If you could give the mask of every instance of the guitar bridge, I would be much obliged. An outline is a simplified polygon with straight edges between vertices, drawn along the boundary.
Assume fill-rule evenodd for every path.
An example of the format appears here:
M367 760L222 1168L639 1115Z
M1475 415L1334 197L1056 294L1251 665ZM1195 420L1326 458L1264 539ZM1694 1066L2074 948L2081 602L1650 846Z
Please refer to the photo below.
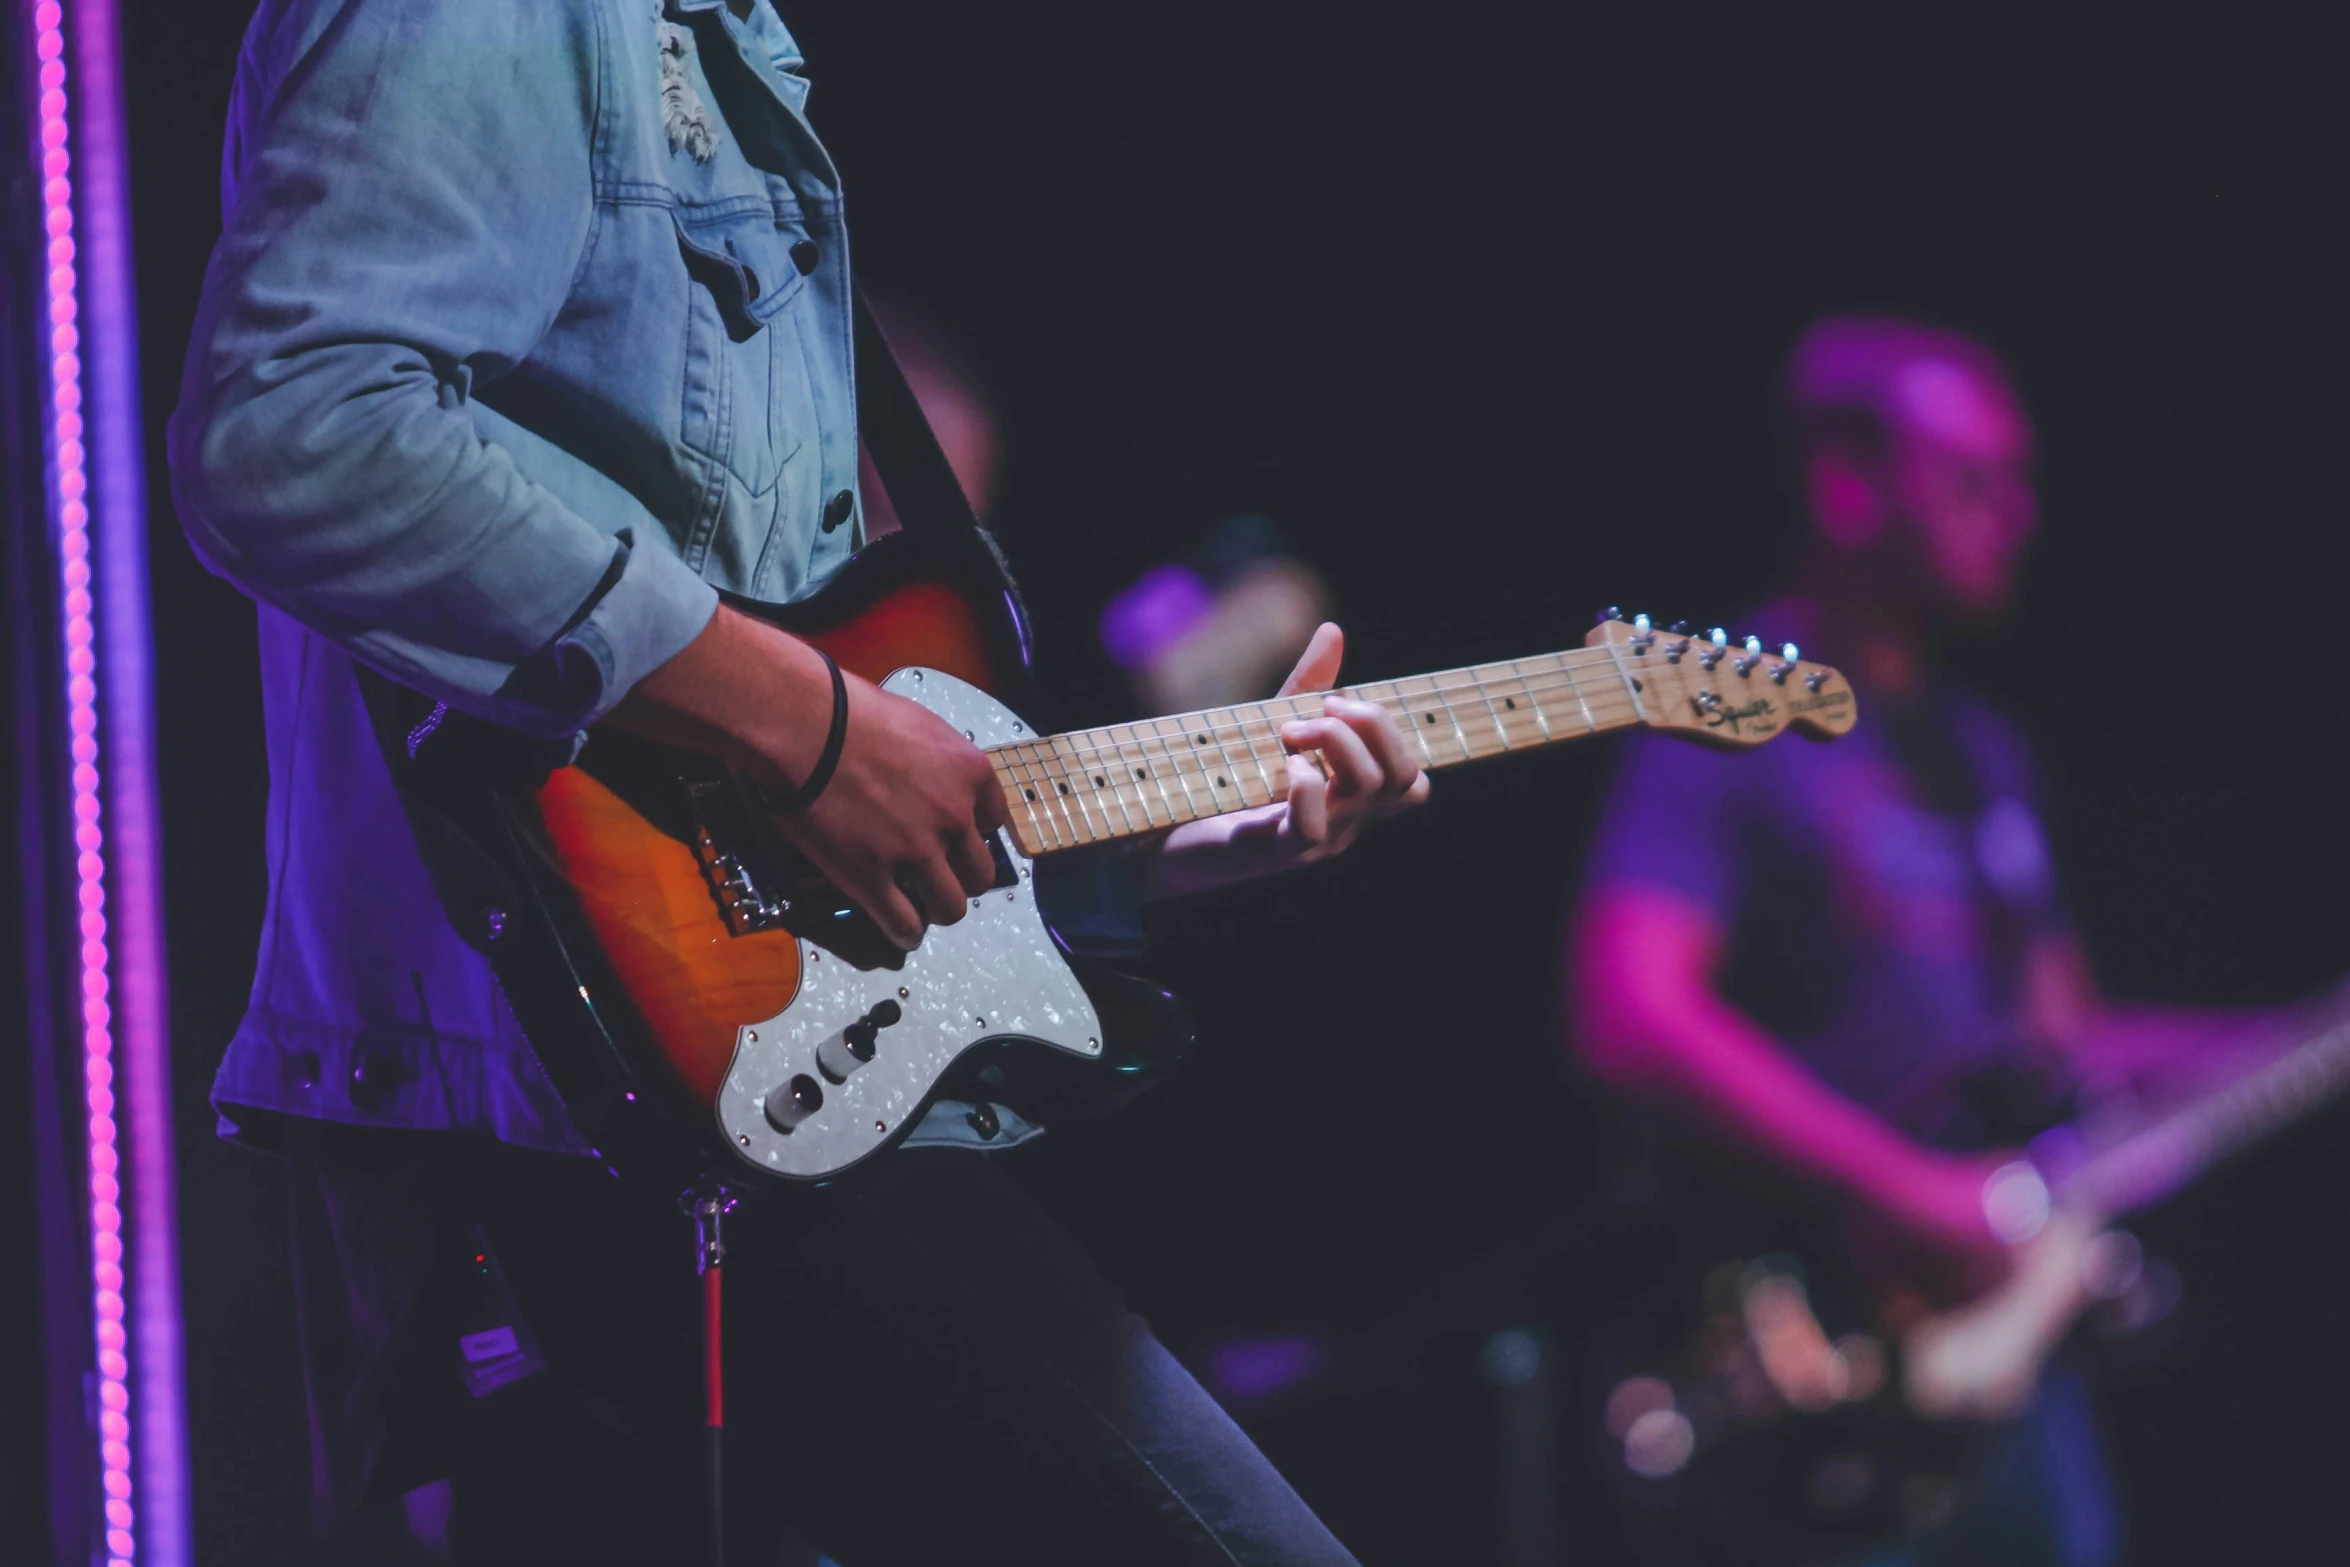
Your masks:
M724 773L685 780L683 790L692 832L690 841L706 883L731 935L743 936L788 925L800 912L796 899L784 890L790 881L762 848L765 838L739 785Z

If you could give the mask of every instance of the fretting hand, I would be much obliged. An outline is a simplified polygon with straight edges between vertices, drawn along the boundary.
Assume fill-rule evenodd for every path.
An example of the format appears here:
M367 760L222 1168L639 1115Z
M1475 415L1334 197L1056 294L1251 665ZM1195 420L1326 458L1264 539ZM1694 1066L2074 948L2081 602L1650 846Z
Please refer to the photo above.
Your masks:
M1164 898L1199 892L1322 860L1345 850L1369 823L1425 801L1430 783L1386 712L1377 706L1334 696L1325 696L1323 716L1283 724L1280 735L1287 752L1288 798L1282 802L1178 826L1155 846L1145 850L1146 898ZM1335 684L1343 652L1343 633L1327 622L1319 627L1278 695L1327 689Z

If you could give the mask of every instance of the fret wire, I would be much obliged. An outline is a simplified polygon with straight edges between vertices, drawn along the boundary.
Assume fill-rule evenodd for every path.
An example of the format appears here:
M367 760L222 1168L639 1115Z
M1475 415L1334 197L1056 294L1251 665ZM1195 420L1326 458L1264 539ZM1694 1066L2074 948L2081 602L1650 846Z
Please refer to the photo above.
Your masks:
M990 758L995 762L999 785L1015 796L1024 792L1020 783L1012 760L999 750ZM1046 836L1032 800L1020 799L1017 805L1027 813L1033 836L1032 841L1041 847L1046 843Z
M1043 780L1036 774L1033 745L1025 742L1013 749L1014 765L1032 816L1036 816ZM1048 798L1042 798L1043 810L1041 819L1054 847L1066 847L1068 837Z
M1408 728L1422 752L1425 766L1436 766L1436 760L1425 734L1425 725L1408 721L1416 716L1406 704L1402 688L1404 681L1387 682L1387 688L1392 694L1392 705L1405 716ZM1384 707L1391 704L1379 703Z
M1162 753L1184 795L1186 815L1185 820L1200 820L1201 815L1181 762L1177 760L1188 748L1169 752L1163 727L1169 720L1153 719L1152 726L1162 748ZM1179 738L1182 732L1180 720L1175 720Z
M1583 689L1579 679L1570 674L1569 680L1587 726L1587 733L1597 733L1599 726L1593 714L1589 699ZM1563 655L1554 657L1554 661L1564 668Z
M1156 782L1147 764L1151 755L1134 725L1130 723L1122 726L1126 737L1116 741L1120 765L1124 771L1132 774L1132 781L1144 810L1145 820L1155 828L1159 825L1154 818L1149 802L1150 787ZM1171 802L1165 795L1163 786L1158 786L1158 792L1170 826L1174 825L1174 813Z
M1532 691L1531 683L1524 673L1522 665L1518 660L1510 660L1509 666L1520 685L1527 693L1527 699L1534 713L1545 744L1555 739L1547 719Z
M1140 724L1127 724L1135 733L1135 749L1142 754L1142 773L1159 791L1159 802L1168 808L1168 827L1174 827L1182 819L1175 811L1175 796L1168 794L1168 781L1159 768L1151 765L1157 754L1151 750L1156 734L1145 739Z
M1043 805L1058 846L1065 847L1072 846L1078 841L1065 808L1060 805L1053 794L1050 778L1046 771L1036 744L1022 746L1021 764L1028 792L1036 795Z
M1204 726L1203 732L1214 741L1224 770L1218 777L1229 782L1242 806L1248 805L1244 786L1240 783L1238 770L1232 767L1229 752L1222 737L1223 724L1211 722L1219 716L1230 718L1233 709L1226 708L1213 713L1200 714ZM1217 797L1211 792L1211 798Z
M1267 794L1267 805L1286 796L1286 789L1276 786L1255 743L1252 739L1248 749L1248 754L1259 775ZM1256 722L1265 728L1277 754L1283 757L1282 771L1286 779L1286 752L1280 740L1278 724L1272 720L1265 701L1254 704L1257 714Z
M1125 823L1124 835L1132 836L1142 830L1135 826L1132 812L1121 793L1124 781L1114 768L1101 769L1098 759L1089 763L1086 771L1094 777L1097 803L1105 779L1110 780L1109 787ZM1108 819L1106 807L1103 819Z
M1620 653L1620 644L1608 643L1606 647L1621 679L1633 701L1634 709L1643 717L1647 716L1639 699L1639 689Z
M1053 771L1058 760L1048 739L1038 742L1035 765L1039 774L1039 784L1067 829L1067 836L1073 846L1081 846L1091 840L1091 834L1080 830L1079 814L1071 810L1065 776L1057 777Z
M1443 708L1462 752L1462 761L1470 760L1473 755L1467 737L1440 676L1430 676L1430 683L1433 693Z
M1090 753L1094 759L1088 762L1087 771L1094 779L1097 802L1106 785L1124 823L1123 835L1131 836L1142 830L1135 825L1133 814L1123 795L1124 781L1114 768L1103 768L1097 754ZM1108 819L1107 807L1103 816Z
M990 756L998 768L999 782L1008 790L1008 800L1018 810L1027 813L1034 842L1042 848L1049 840L1042 819L1037 815L1034 803L1025 798L1025 789L1019 774L1016 746L1009 745L993 749Z
M1220 791L1230 783L1219 785L1214 781L1221 776L1203 748L1203 742L1216 738L1215 709L1190 715L1201 726L1195 734L1188 724L1179 725L1184 731L1186 740L1185 753L1197 766L1200 781L1206 798L1213 808L1208 814L1225 814L1225 797Z
M1522 678L1504 677L1497 672L1495 679L1479 681L1477 691L1493 724L1499 748L1507 752L1527 743L1539 744L1548 736L1539 718L1531 710L1531 697ZM1521 725L1526 731L1522 736L1517 731Z
M1501 717L1500 710L1495 708L1485 677L1472 670L1472 687L1480 697L1494 726L1497 744L1504 753L1512 748L1507 728Z
M1078 760L1066 736L1055 736L1051 742L1054 761L1061 770L1060 783L1062 799L1073 801L1089 842L1099 842L1102 838L1117 836L1107 829L1106 820L1098 827L1080 791L1086 776L1081 766L1076 775L1074 789L1069 774L1071 763Z

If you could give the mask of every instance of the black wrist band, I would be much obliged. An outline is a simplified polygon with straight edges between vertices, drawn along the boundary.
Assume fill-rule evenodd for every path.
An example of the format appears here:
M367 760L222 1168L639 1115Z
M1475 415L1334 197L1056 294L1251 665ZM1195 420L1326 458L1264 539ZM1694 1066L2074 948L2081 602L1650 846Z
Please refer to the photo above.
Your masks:
M845 679L835 659L821 648L816 648L830 674L833 702L831 721L825 745L807 777L797 788L787 791L760 790L760 798L769 810L778 814L791 814L805 809L819 797L832 779L842 752L848 721L848 703Z

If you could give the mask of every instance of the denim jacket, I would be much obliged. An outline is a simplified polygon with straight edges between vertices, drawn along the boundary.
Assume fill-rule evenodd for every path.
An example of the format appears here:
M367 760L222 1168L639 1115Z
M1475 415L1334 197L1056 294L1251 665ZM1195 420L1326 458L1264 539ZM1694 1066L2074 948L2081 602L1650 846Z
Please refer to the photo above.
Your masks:
M251 1001L213 1088L228 1133L266 1133L268 1113L493 1135L526 1146L585 1152L478 953L455 933L436 900L362 704L360 662L462 710L543 737L576 734L703 629L723 588L774 601L811 594L847 559L860 532L847 240L838 177L803 114L808 88L798 47L766 0L740 17L718 0L262 0L240 57L224 161L224 231L207 273L168 449L178 511L202 560L257 600L269 763L269 898ZM963 1140L961 1114L934 1114L919 1136Z

